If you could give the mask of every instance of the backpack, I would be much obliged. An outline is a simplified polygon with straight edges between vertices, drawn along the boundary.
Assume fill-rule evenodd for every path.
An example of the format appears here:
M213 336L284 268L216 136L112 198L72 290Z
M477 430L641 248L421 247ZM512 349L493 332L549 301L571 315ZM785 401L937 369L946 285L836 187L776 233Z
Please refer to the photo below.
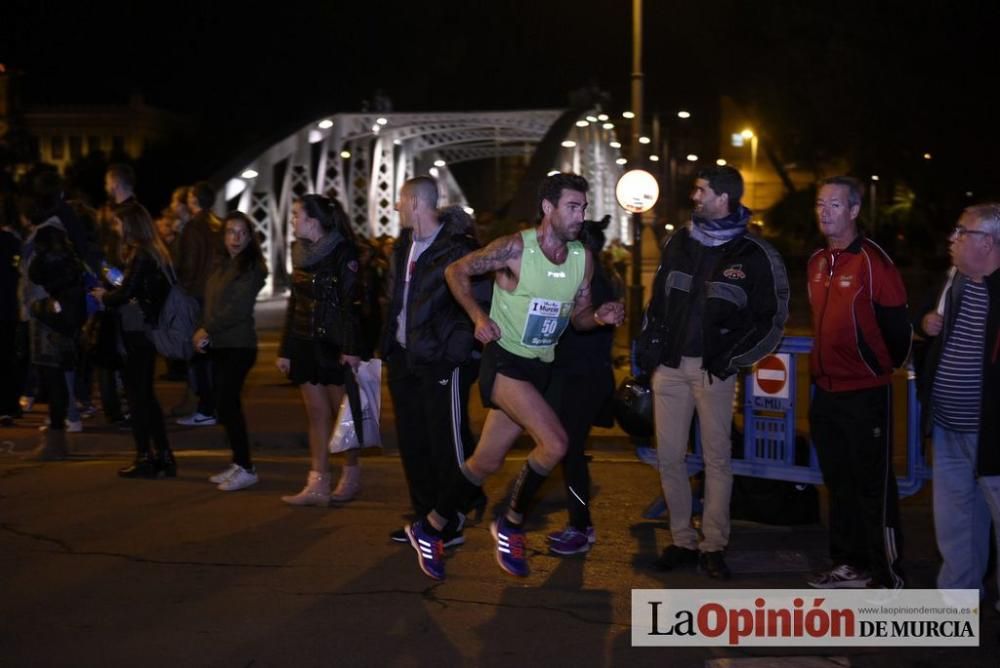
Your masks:
M166 275L172 286L161 309L156 327L149 330L149 336L159 354L168 359L189 360L194 354L192 339L198 321L200 308L196 299L186 293L171 272Z

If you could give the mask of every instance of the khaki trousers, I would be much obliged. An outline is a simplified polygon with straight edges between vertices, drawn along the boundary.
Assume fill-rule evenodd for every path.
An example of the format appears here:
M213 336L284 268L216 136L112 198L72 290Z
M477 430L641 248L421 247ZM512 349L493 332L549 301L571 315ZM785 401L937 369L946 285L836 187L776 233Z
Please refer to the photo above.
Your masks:
M730 501L732 485L731 454L732 405L737 375L722 381L701 368L702 358L682 357L679 369L660 365L652 376L658 463L663 492L669 511L672 542L680 547L708 552L724 550L728 544L730 529ZM697 410L706 478L702 521L703 540L699 545L696 531L691 525L692 494L685 460L692 417Z

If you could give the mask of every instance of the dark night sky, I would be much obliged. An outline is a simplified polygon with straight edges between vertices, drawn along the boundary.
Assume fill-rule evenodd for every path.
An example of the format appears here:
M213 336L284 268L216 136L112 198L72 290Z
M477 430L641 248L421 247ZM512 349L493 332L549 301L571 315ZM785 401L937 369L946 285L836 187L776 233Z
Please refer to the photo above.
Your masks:
M195 115L216 146L238 148L325 113L355 109L378 87L385 88L399 111L539 108L566 106L568 91L594 83L611 92L616 108L627 107L630 64L631 1L625 0L496 0L492 2L271 2L256 10L248 3L139 3L119 12L84 3L16 0L0 7L0 59L25 71L25 91L30 102L124 102L132 90L140 90L151 104ZM732 95L759 120L787 161L809 161L843 153L860 168L893 169L910 180L959 181L995 191L1000 189L995 116L989 103L1000 80L1000 27L996 2L848 2L734 1L690 3L645 0L645 53L647 110L671 111L683 106L712 115L720 93ZM931 173L912 159L928 149L938 157Z

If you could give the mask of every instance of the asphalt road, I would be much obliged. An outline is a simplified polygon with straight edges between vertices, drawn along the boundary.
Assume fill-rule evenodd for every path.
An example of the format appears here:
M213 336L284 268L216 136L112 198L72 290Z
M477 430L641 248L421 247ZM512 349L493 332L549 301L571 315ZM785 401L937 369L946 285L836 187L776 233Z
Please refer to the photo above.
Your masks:
M74 456L67 462L33 463L19 458L36 437L42 414L33 411L18 427L0 433L0 666L426 666L459 665L702 666L721 659L733 666L805 666L806 656L827 658L832 664L884 668L895 666L997 666L1000 614L984 605L979 649L905 648L788 648L782 649L632 648L630 644L630 595L632 588L715 588L721 585L692 571L658 574L648 564L669 541L665 519L643 520L642 511L658 492L656 471L637 461L620 432L601 432L592 444L593 513L599 539L589 554L565 559L546 553L543 534L566 523L560 475L546 485L528 525L532 575L512 579L496 566L486 520L466 530L467 542L447 559L448 578L435 584L419 571L411 548L389 542L387 535L407 518L407 495L390 428L386 448L365 451L362 494L353 502L332 508L293 508L281 503L278 496L299 490L305 478L304 417L297 394L273 372L273 337L265 337L260 361L251 376L247 404L261 484L236 493L220 493L205 479L229 463L220 428L170 428L181 474L174 480L120 480L114 471L130 459L130 434L92 425L73 439ZM825 566L826 538L822 525L784 527L735 521L728 558L735 576L727 588L801 588L810 573ZM928 488L902 502L907 571L912 586L932 587L937 564ZM527 451L518 448L502 472L487 482L486 490L496 511ZM181 397L182 385L161 382L157 390L168 406Z

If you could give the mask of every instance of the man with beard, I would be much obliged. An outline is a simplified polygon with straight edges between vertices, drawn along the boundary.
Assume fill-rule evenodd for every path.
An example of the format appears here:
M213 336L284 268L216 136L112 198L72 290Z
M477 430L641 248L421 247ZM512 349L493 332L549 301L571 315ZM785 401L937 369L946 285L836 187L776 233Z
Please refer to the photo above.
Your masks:
M730 532L732 406L738 372L773 351L780 342L788 311L789 288L784 263L775 248L746 231L752 213L739 203L743 193L743 179L736 169L725 165L699 171L691 196L695 206L691 224L673 235L663 249L643 327L635 345L639 369L651 376L658 461L662 489L669 511L672 541L654 565L661 571L697 564L700 571L714 579L728 579L731 573L723 558ZM701 543L691 523L692 493L685 461L692 417L697 411L706 479Z
M591 279L594 259L578 240L587 206L587 181L578 175L559 173L546 177L540 188L541 223L536 227L497 239L485 248L469 254L449 266L445 275L454 297L473 321L476 340L486 344L481 365L480 388L484 405L490 409L473 455L462 464L459 473L430 513L405 528L423 573L434 579L444 579L443 537L458 524L458 510L480 495L484 478L500 469L506 455L523 429L529 432L536 444L515 482L509 507L490 526L496 545L496 560L503 570L518 577L528 575L523 524L528 505L548 475L567 452L567 436L557 416L543 396L549 381L555 346L568 324L582 331L606 324L620 325L625 314L622 302L608 302L597 307L591 306ZM492 305L488 315L474 299L472 277L495 271Z

